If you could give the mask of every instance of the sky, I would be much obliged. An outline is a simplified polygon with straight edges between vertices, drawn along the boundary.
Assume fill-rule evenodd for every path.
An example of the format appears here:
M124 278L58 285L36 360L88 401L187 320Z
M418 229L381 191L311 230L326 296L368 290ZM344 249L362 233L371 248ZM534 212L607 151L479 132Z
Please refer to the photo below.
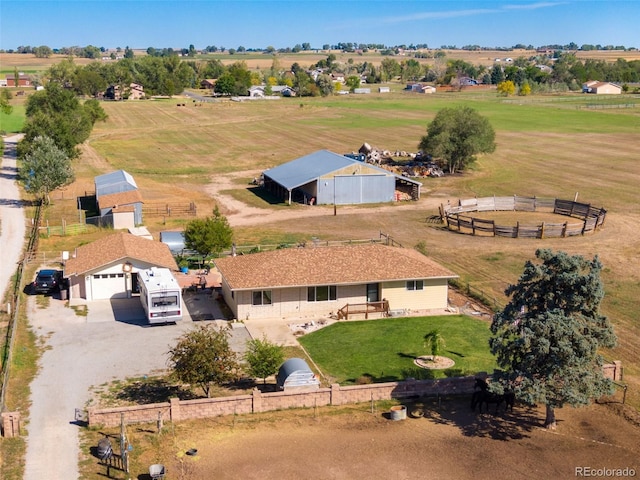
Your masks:
M509 47L519 44L538 46L569 43L634 47L640 48L640 0L588 0L544 1L390 0L290 1L268 0L167 0L145 1L113 0L38 1L34 0L0 0L0 49L15 49L20 46L47 46L54 48L90 45L107 48L187 48L193 44L197 50L212 46L231 48L283 48L309 42L312 48L346 42L383 44L387 46L425 44L429 47L479 45L483 47Z

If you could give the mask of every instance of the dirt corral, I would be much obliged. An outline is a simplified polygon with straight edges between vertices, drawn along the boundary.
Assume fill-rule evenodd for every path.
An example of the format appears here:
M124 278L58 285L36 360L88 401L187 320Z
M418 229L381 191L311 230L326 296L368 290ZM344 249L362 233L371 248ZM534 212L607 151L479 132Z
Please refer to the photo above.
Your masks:
M177 424L174 433L161 440L158 452L143 452L152 464L161 458L173 478L206 479L402 479L447 478L468 479L576 478L576 469L631 469L640 475L640 428L625 421L606 406L595 405L581 409L564 408L558 411L558 430L554 433L541 428L544 410L516 406L513 413L472 413L466 398L431 400L425 403L408 403L407 420L391 421L387 411L372 410L366 404L336 410L327 408L287 411L254 416L225 417ZM187 449L197 449L197 456L184 456Z

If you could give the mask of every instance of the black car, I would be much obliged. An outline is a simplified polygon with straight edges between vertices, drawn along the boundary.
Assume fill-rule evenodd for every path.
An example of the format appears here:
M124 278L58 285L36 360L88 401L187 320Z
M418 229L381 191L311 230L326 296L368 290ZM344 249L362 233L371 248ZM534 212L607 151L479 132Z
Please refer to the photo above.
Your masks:
M52 293L60 290L62 279L62 272L54 269L45 269L39 271L34 281L31 286L33 293Z

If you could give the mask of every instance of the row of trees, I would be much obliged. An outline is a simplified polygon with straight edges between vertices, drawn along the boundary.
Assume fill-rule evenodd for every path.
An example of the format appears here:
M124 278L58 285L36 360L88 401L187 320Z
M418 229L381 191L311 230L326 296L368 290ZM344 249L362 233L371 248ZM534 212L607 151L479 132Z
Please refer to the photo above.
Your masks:
M531 44L518 43L510 47L490 47L471 44L460 47L453 45L441 45L438 50L494 51L533 50L549 50L557 52L572 51L609 51L613 50L620 51L636 50L636 47L627 47L621 45L584 44L580 46L573 41L566 44L553 44L536 47ZM421 51L430 49L427 43L390 45L375 43L339 42L335 44L324 43L321 50L337 50L347 52L361 51L366 52L372 50L400 53L398 51L409 52ZM271 45L264 48L246 48L241 45L236 48L227 48L223 46L209 45L202 49L202 53L231 52L295 53L316 50L309 42L303 42L290 47L284 47L277 49ZM95 47L90 45L85 47L72 46L55 49L43 45L39 47L25 46L20 46L15 49L6 50L7 53L37 54L38 49L45 49L53 53L66 55L70 53L81 57L86 49L97 49L103 53L109 51L104 47ZM147 50L170 52L176 55L193 54L199 53L192 44L187 48L178 49L149 47ZM117 47L115 51L122 52L122 47Z
M117 85L123 97L127 99L130 83L142 84L149 95L172 95L180 93L186 88L198 88L203 79L217 79L215 92L222 95L245 95L252 85L289 85L300 96L330 95L337 87L328 75L335 74L345 75L350 90L358 86L363 79L367 83L377 83L399 79L404 82L423 81L445 85L458 85L461 78L470 77L486 84L498 85L509 80L519 87L527 83L532 93L554 90L579 90L583 82L591 79L632 83L640 81L640 62L621 59L614 63L608 63L601 60L580 60L570 54L564 55L543 69L536 59L517 58L509 65L498 64L488 67L436 56L432 64L426 65L413 58L398 61L394 58L384 58L379 66L367 61L359 62L350 57L344 64L338 62L334 53L306 68L295 62L289 70L281 65L278 57L274 55L271 67L261 71L250 71L243 60L226 66L218 59L203 61L183 58L156 51L147 56L124 58L116 62L94 62L85 66L75 64L72 56L54 65L40 78L33 79L35 84L44 84L49 79L72 89L79 95L97 96L112 85ZM313 69L322 69L324 76L310 75Z

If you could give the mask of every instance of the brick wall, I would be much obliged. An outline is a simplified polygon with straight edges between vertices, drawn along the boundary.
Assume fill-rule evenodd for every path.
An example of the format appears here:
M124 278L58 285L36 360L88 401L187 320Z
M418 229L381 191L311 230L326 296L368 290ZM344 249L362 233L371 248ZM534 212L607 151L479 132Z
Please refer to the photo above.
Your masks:
M160 415L163 420L177 421L237 414L244 414L296 408L307 408L331 405L335 406L393 399L401 400L409 397L444 395L469 394L473 392L476 377L482 376L486 377L486 373L480 373L474 376L449 378L434 380L412 380L362 385L342 386L334 384L329 388L306 388L299 390L263 393L256 389L251 394L226 397L210 398L182 401L173 397L170 402L128 407L103 409L89 408L88 413L88 426L97 426L113 427L120 424L122 414L127 424L156 422ZM619 382L622 378L622 369L621 362L617 361L603 366L604 376ZM8 429L10 419L3 414L4 430Z
M256 389L250 395L244 395L182 401L173 397L170 402L136 406L104 409L90 408L88 412L88 426L113 427L119 425L122 415L127 424L156 422L160 415L163 420L177 421L226 415L254 413L295 408L307 408L319 406L352 404L377 400L400 399L409 397L430 395L467 394L472 393L475 377L459 377L437 380L414 380L363 385L345 386L334 384L329 388L317 388L277 392L263 393Z

